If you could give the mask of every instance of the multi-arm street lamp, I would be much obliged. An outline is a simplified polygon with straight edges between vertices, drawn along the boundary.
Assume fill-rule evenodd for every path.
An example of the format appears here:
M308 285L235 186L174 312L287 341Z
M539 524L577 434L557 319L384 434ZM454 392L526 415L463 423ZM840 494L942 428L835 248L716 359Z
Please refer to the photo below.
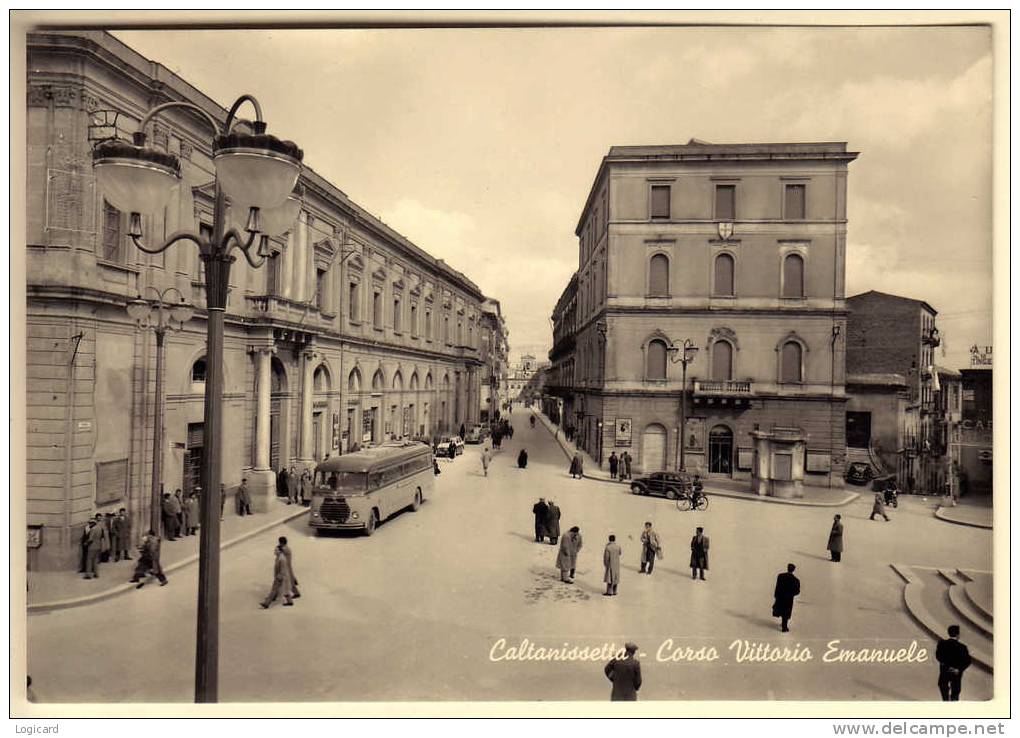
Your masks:
M682 367L681 403L680 408L680 427L678 435L678 448L679 470L685 471L684 445L683 438L685 433L686 413L686 383L687 365L694 360L699 349L691 339L685 339L681 345L673 344L667 350L671 360L674 363L680 362Z
M164 341L167 330L182 330L193 314L193 309L176 287L170 287L161 292L151 285L146 292L151 291L155 296L153 300L147 300L140 296L127 304L127 312L140 328L154 330L156 340L156 376L153 445L153 458L151 492L150 529L159 531L160 517L163 450L163 403ZM166 299L173 292L180 300L172 303Z
M137 248L149 254L161 253L180 240L195 243L205 267L207 322L207 375L204 410L204 427L211 449L203 457L201 475L203 494L197 620L195 702L217 702L218 688L219 560L220 547L219 496L221 474L224 319L233 249L238 249L253 268L257 268L274 255L269 242L274 232L294 212L292 192L301 172L303 153L297 145L268 134L259 103L251 95L242 95L232 106L222 126L197 105L177 100L156 106L143 117L131 144L121 141L103 141L93 150L93 169L106 199L115 207L130 214L129 235ZM215 205L211 232L175 231L161 247L149 248L142 241L141 215L161 212L181 180L178 157L146 145L145 127L157 113L171 108L186 108L205 120L213 131L212 148L215 171ZM233 130L237 111L246 101L253 106L256 120L251 124L251 133ZM246 237L228 224L227 197L237 211L247 209Z

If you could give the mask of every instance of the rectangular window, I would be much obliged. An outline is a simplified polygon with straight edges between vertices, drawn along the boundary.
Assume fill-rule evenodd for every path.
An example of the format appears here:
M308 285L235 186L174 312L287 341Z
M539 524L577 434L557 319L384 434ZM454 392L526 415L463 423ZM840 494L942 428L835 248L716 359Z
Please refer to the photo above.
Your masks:
M806 186L803 184L787 184L785 187L785 203L784 216L786 220L803 220L806 216Z
M353 322L358 321L360 317L358 306L359 301L358 297L359 293L359 282L349 282L349 305L348 309L349 313L349 320Z
M735 220L735 197L736 185L716 185L715 192L715 219L721 221L731 221Z
M429 342L433 339L433 335L432 316L431 312L427 310L425 314L425 320L426 338Z
M326 278L327 272L322 269L316 269L316 305L320 310L324 310L326 307L327 294L326 293Z
M376 289L373 294L373 326L378 329L383 329L382 298L382 293Z
M671 185L651 185L651 219L670 219L670 205Z
M410 328L412 337L417 338L418 336L417 311L417 305L412 304L410 308Z
M128 466L127 458L120 460L96 463L96 492L95 496L96 504L100 506L115 503L127 498Z
M448 345L450 341L449 321L449 317L444 317L443 339L444 343Z
M103 200L102 249L99 257L107 261L120 262L122 253L121 222L121 212Z
M394 299L393 306L393 331L398 332L402 331L401 310L401 303L400 299Z

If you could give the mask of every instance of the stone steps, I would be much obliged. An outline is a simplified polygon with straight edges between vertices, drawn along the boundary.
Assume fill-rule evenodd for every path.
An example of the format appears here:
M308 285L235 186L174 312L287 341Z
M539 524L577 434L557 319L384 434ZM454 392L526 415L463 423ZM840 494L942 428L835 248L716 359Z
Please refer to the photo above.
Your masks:
M946 637L948 625L959 624L961 631L960 640L967 646L975 664L992 673L994 647L990 623L966 598L966 584L975 581L971 576L992 578L987 572L971 572L963 575L956 569L939 569L899 564L890 565L904 581L904 603L910 616L934 638L939 639ZM961 590L955 595L950 595L953 588ZM963 610L956 606L963 602Z

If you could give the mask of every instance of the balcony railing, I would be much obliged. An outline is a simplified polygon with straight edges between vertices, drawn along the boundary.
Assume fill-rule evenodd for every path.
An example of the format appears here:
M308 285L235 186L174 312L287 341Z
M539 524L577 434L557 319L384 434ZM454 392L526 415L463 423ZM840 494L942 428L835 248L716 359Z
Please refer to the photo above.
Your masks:
M693 392L696 395L711 396L747 396L753 394L753 382L749 381L732 381L728 380L720 381L713 380L709 381L697 380L693 382L694 387Z

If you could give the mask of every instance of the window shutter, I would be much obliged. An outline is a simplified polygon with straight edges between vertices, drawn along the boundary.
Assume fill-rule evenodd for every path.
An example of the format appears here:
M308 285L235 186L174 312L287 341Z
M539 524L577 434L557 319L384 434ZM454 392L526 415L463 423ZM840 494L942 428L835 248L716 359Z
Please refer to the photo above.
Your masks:
M797 220L805 218L805 201L806 187L802 184L791 184L785 186L785 218L788 220Z
M716 220L725 221L730 221L735 220L735 185L716 185Z
M668 219L670 216L670 197L671 187L668 185L655 185L651 187L651 217Z

